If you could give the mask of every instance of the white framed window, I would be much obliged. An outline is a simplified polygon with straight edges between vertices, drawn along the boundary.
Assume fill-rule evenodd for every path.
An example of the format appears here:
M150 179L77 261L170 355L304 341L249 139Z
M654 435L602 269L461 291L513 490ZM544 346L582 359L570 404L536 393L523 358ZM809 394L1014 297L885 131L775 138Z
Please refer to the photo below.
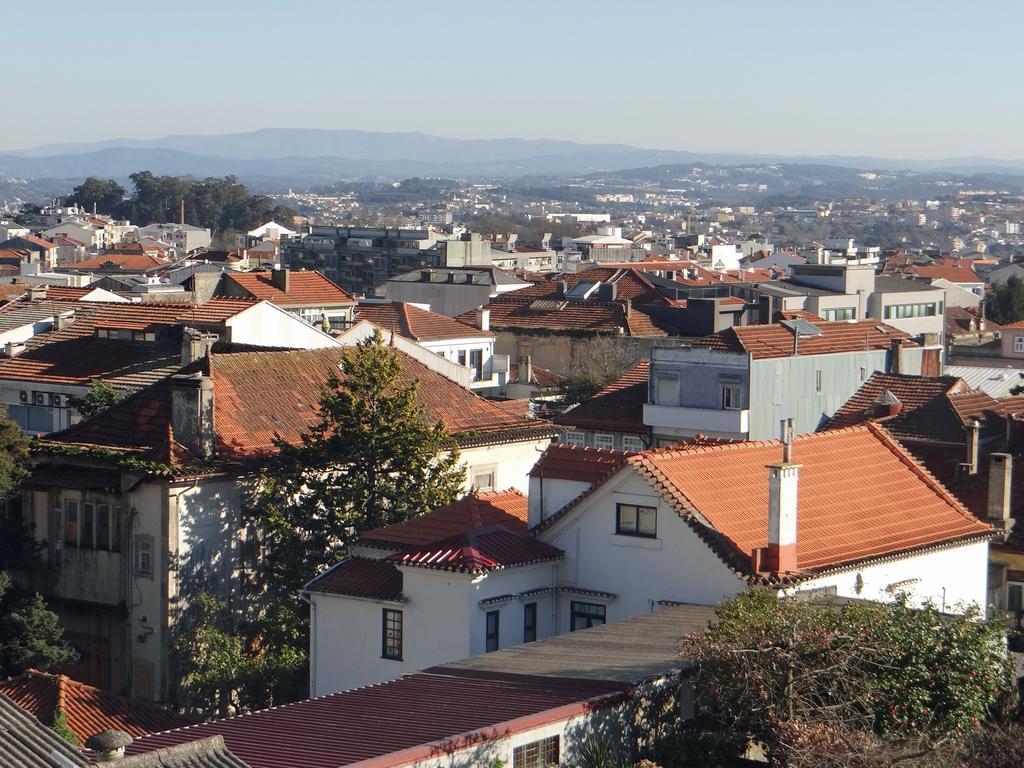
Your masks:
M560 737L556 735L513 748L513 768L548 768L559 765L560 755Z
M154 541L152 536L148 535L137 535L135 541L135 566L137 575L153 578L153 557Z
M564 432L560 435L559 440L562 443L569 445L585 445L585 434L577 430L572 430L570 431Z
M658 405L673 406L679 406L679 378L675 375L666 375L663 374L655 376L655 402Z
M742 387L738 384L730 383L722 384L722 408L726 410L742 410Z
M472 479L472 486L479 491L494 491L494 481L495 473L493 468L473 470Z
M640 452L646 449L642 440L639 436L631 435L623 435L623 450L631 452Z
M1014 336L1013 345L1013 351L1016 353L1024 353L1024 336L1017 335L1019 336Z
M611 433L599 432L595 432L593 441L594 447L603 449L614 450L614 435Z

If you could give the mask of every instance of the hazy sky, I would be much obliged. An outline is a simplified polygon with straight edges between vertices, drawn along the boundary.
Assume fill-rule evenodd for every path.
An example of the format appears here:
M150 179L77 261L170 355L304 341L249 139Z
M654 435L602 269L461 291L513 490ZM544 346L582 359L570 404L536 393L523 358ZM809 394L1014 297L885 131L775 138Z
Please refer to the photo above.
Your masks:
M391 131L415 130L459 138L519 137L626 143L644 147L758 153L871 155L916 158L976 155L1021 158L1024 3L894 0L731 2L560 0L444 0L409 2L382 0L133 0L52 1L4 3L5 114L0 123L0 148L13 149L55 142L157 137L171 133L226 133L268 127L350 128Z

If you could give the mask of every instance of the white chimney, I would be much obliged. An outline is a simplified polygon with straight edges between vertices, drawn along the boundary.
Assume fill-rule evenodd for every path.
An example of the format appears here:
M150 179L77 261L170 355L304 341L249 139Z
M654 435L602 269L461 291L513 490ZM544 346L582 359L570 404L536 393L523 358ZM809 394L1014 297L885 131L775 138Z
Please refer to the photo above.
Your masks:
M1014 523L1010 511L1012 480L1012 456L1007 453L991 453L990 458L990 470L988 486L987 521L1002 532L1007 533L1012 529Z
M781 421L782 427L783 463L766 465L769 471L769 517L768 546L764 558L765 571L778 573L797 571L797 521L799 465L792 462L792 449L793 431L792 418Z
M484 307L481 307L476 310L476 324L479 329L483 331L489 331L490 310Z

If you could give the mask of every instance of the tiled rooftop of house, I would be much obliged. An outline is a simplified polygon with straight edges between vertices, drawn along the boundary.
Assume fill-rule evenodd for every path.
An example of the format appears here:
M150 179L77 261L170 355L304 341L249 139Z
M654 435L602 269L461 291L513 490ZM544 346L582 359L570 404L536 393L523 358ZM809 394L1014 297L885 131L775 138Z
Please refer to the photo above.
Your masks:
M628 684L620 682L481 672L441 667L385 683L271 708L249 714L143 737L128 748L129 756L214 735L221 735L230 751L252 768L339 768L402 752L400 763L441 759L452 744L470 744L486 735L559 721L569 715L568 707L580 712L617 701L628 692Z
M511 530L499 525L464 532L448 538L421 546L406 547L404 551L391 555L388 559L401 565L467 573L476 573L561 559L565 555L560 549L530 537L517 526L517 530Z
M423 515L412 518L404 522L369 531L360 536L360 543L396 548L426 545L470 530L500 525L511 530L526 530L527 510L527 497L517 490L510 489L503 491L480 492L469 494L450 504Z
M955 283L976 283L980 285L984 282L974 271L970 263L960 265L928 265L924 266L914 265L907 268L908 273L927 279L943 279Z
M553 444L547 448L531 470L531 477L559 479L596 484L625 465L629 454L623 452L563 444Z
M813 355L889 349L894 339L902 340L905 347L919 346L905 332L874 320L864 320L856 322L821 322L812 324L821 331L819 335L801 335L796 340L794 330L782 324L735 326L698 340L692 346L727 352L748 353L755 359L777 358L798 355Z
M593 396L555 419L556 424L586 429L608 430L641 434L648 431L643 422L643 407L647 400L648 386L649 362L645 360L638 363L618 379L605 387Z
M394 301L389 303L363 303L358 305L356 311L356 320L367 320L384 329L393 329L400 335L415 341L435 341L451 339L476 338L492 338L494 334L469 324L422 308L407 302Z
M117 695L73 680L64 675L29 670L17 676L0 679L0 691L25 710L44 723L51 723L56 711L66 714L68 728L75 733L83 744L90 737L103 730L116 729L138 736L188 725L186 719L172 712L129 700Z
M397 566L390 560L355 556L350 556L330 568L307 583L303 589L312 592L370 598L380 600L399 601L403 600L403 575Z
M67 269L77 271L144 272L167 264L167 260L147 253L138 253L127 251L109 251L98 256L78 262L73 262L61 265Z
M913 442L923 441L959 445L966 443L968 422L976 418L982 426L982 438L997 437L1005 433L1004 409L996 400L983 392L971 390L962 380L951 376L926 377L875 372L826 424L825 429L841 428L869 421L879 422L899 440Z
M895 440L871 424L796 437L793 447L793 461L800 465L797 522L797 561L800 571L811 572L948 543L990 537L992 530L968 511ZM768 478L765 466L783 460L780 441L754 441L717 445L695 445L644 452L628 459L729 565L749 577L751 552L768 544Z
M225 272L224 280L232 282L254 298L268 300L284 308L301 307L322 307L355 304L355 299L344 289L317 271L289 270L287 277L287 292L273 283L273 272L265 271L243 272Z

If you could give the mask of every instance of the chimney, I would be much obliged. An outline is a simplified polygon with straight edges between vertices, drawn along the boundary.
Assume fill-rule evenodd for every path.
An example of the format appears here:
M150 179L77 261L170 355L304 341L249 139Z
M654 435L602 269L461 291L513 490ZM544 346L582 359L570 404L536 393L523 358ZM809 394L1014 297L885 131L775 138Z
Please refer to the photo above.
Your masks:
M289 291L289 281L290 269L276 269L271 271L271 282L273 286L286 293Z
M1011 515L1012 461L1011 453L991 453L990 458L990 470L988 486L987 521L1002 532L1009 533L1013 527L1014 521Z
M624 313L626 320L630 319L632 310L632 304L630 299L626 299L624 303Z
M896 338L891 340L890 369L890 373L895 374L901 374L903 371L902 359L903 355L903 339Z
M30 287L29 291L29 299L32 301L41 301L47 299L47 289L46 285L38 285Z
M518 358L518 371L517 382L521 384L530 384L532 377L532 364L530 355L525 355Z
M431 282L431 270L421 270L420 275L420 282Z
M966 425L966 452L965 461L960 465L961 471L965 474L972 475L976 474L978 470L981 423L976 419L971 419Z
M182 332L181 365L186 366L206 356L207 352L219 338L217 334L209 333L203 333L191 328L184 328Z
M879 419L893 417L899 414L902 409L902 403L891 391L886 390L875 400L872 418L877 418Z
M125 748L134 741L133 737L124 731L110 729L99 732L86 740L85 746L97 753L97 762L101 763L117 761L124 757Z
M172 399L172 429L175 439L201 458L212 458L214 451L213 408L214 386L211 377L199 373L192 374L176 374L169 377Z
M490 310L484 307L479 307L476 311L476 326L482 331L489 331L490 315Z
M799 465L792 462L792 449L793 431L792 418L781 421L782 429L783 459L781 463L768 465L769 475L769 511L768 546L763 558L765 570L775 573L793 572L797 570L797 522Z

